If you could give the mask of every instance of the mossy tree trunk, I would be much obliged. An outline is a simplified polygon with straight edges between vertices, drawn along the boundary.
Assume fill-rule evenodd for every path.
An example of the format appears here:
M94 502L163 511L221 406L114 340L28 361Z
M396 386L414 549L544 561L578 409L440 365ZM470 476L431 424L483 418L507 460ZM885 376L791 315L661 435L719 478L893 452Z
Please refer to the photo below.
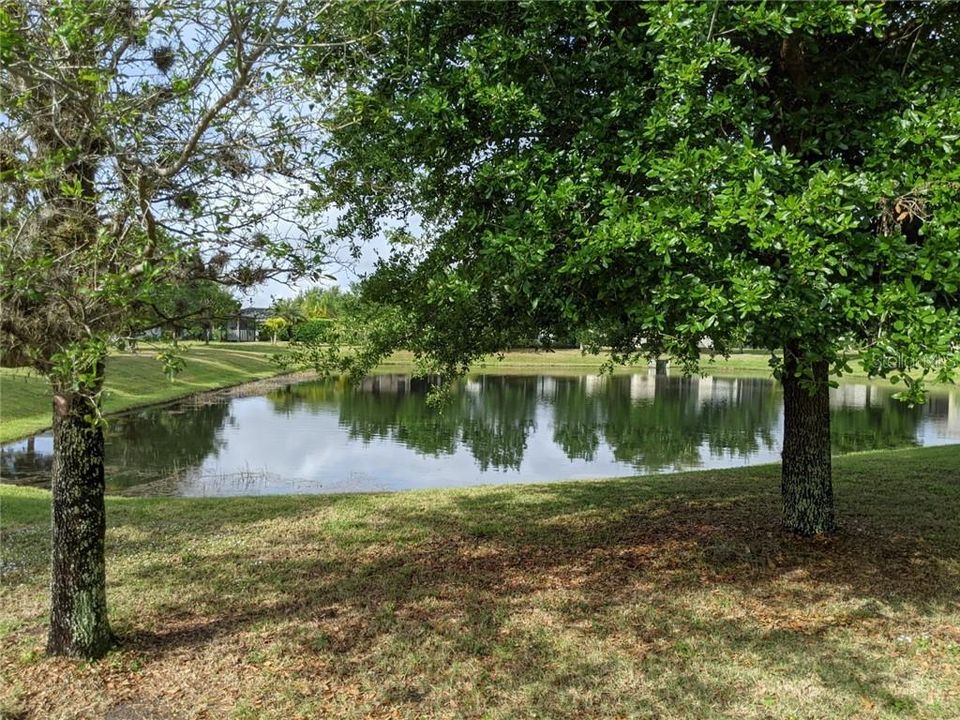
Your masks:
M831 532L835 529L832 482L829 399L829 368L826 361L816 360L809 364L810 374L804 377L797 377L801 362L800 350L795 346L786 348L782 381L784 393L784 436L782 456L782 477L783 521L787 529L802 535L813 535Z
M103 656L114 641L107 618L104 546L106 522L104 496L104 439L102 429L90 423L89 416L95 409L91 400L84 396L55 390L53 407L54 459L52 485L52 553L51 608L47 653L76 656L92 659Z

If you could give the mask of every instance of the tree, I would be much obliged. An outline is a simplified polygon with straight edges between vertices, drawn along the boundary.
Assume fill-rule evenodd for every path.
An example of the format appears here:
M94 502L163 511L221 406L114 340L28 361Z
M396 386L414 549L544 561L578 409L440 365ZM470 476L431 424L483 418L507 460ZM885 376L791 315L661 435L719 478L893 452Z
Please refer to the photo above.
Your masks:
M270 316L264 322L264 327L271 333L272 345L277 343L279 333L289 327L289 323L285 318L278 316Z
M294 232L284 238L275 228L309 231L292 212L300 196L304 153L315 127L297 93L303 82L290 80L290 60L305 48L320 49L318 30L305 39L304 27L324 27L317 16L333 17L329 6L280 0L258 3L79 1L14 0L0 5L0 297L0 349L23 359L51 381L55 451L52 492L52 569L49 653L98 657L113 641L106 610L104 554L104 455L100 399L108 341L165 284L194 277L247 288L277 274L303 274L312 266L311 251Z
M371 334L361 360L404 345L435 368L455 375L476 357L508 347L516 337L589 332L597 347L611 347L618 362L666 355L695 372L703 342L720 355L742 345L768 349L787 398L782 471L784 526L809 535L834 529L827 386L856 350L870 373L906 383L905 399L922 400L924 376L948 377L960 361L960 312L955 298L960 281L960 168L954 160L960 132L960 18L948 3L575 3L410 3L387 15L362 5L351 18L359 28L379 23L378 45L348 61L355 75L328 120L332 161L322 170L315 203L341 209L339 232L358 240L391 233L395 252L363 286L366 300L399 307L393 326Z
M351 299L351 293L342 291L337 285L330 288L314 287L301 294L297 299L304 314L309 319L330 319L342 316L348 307Z
M324 341L334 321L349 322L347 318L353 307L356 299L350 291L345 292L335 286L331 288L315 287L302 292L292 299L275 299L272 308L273 315L284 320L289 331L289 339L298 342L320 343Z
M208 341L212 338L214 326L236 315L240 308L240 304L227 289L218 283L207 279L188 278L180 282L166 282L149 288L135 305L136 309L127 324L126 332L132 337L154 328L161 328L177 338L183 334Z
M273 305L274 314L283 317L292 325L308 320L331 319L341 316L348 311L350 305L354 298L350 291L343 292L339 287L335 286L330 288L314 287L304 291L293 298L287 299L275 299Z
M303 309L297 298L291 299L278 299L274 300L271 311L274 316L283 318L290 325L294 325L306 319Z

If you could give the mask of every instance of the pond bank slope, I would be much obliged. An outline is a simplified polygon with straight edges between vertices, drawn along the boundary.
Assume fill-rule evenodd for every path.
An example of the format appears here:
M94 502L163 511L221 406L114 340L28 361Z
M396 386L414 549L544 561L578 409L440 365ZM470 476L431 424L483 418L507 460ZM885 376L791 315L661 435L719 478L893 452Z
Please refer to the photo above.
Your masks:
M162 364L155 357L155 353L145 350L138 354L114 353L107 360L104 406L105 413L114 413L148 405L170 401L204 391L222 388L278 375L283 372L269 357L284 348L263 343L211 343L210 345L183 344L185 368L172 382L164 375ZM0 368L0 443L12 440L44 430L51 425L51 405L49 386L44 379L25 369Z

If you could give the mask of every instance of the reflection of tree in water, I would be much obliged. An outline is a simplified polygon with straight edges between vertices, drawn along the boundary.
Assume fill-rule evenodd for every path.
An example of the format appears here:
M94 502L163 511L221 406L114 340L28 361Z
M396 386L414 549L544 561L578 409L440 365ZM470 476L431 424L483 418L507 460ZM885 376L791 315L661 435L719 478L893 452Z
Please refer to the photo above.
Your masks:
M538 401L554 405L554 440L570 458L593 459L602 440L610 445L617 460L652 469L699 464L701 447L705 444L716 454L727 452L746 454L775 445L774 431L780 403L773 382L762 379L704 381L652 375L648 376L619 375L606 378L593 377L479 376L465 382L458 393L438 410L428 405L425 396L430 383L395 374L368 378L359 389L328 381L288 387L268 395L278 411L289 412L300 406L339 411L339 422L354 439L388 438L427 455L451 454L461 444L469 448L481 468L519 468L534 424ZM708 386L716 396L703 397Z
M157 477L158 473L170 475L200 464L222 447L219 432L227 420L229 409L228 404L211 404L202 406L170 409L156 408L128 414L111 420L108 429L105 448L105 469L107 490L119 490Z
M598 381L585 378L557 378L554 439L571 458L593 459L602 437L610 447L616 460L653 470L700 464L700 447L706 444L714 455L727 454L749 455L764 447L769 449L775 446L775 431L780 402L774 384L767 379L744 379L728 380L688 378L650 374L611 376Z
M224 424L229 410L226 403L199 407L169 408L153 408L110 418L105 436L105 478L107 491L116 491L162 477L168 477L199 464L221 447L218 432ZM4 450L2 454L2 471L4 478L30 484L49 485L53 460L52 452L37 452L30 438L19 451Z
M296 411L305 410L316 413L323 409L336 408L338 395L337 388L338 382L331 380L322 380L288 385L268 392L266 396L276 414L289 415Z
M427 380L407 377L387 376L369 379L363 387L344 387L339 396L339 424L347 430L350 438L368 442L374 439L388 438L426 455L452 454L457 447L458 427L447 407L441 412L427 405L426 395L431 383Z
M366 378L360 387L351 387L341 381L327 380L291 385L266 395L277 411L287 413L303 409L316 413L323 410L338 412L340 425L346 429L350 438L367 442L380 438L389 438L430 455L448 454L456 450L456 427L426 404L425 397L431 381L402 375L383 375Z
M778 446L777 426L782 400L779 388L774 381L763 378L743 378L731 379L709 378L704 381L713 381L714 397L701 406L700 414L710 450L716 455L731 454L742 457L762 450L773 450Z
M352 388L333 381L307 383L272 392L267 396L278 411L289 412L298 407L338 409L340 425L347 430L350 438L367 442L379 438L388 438L426 455L452 454L460 444L469 449L481 468L518 468L522 460L528 437L535 424L535 411L538 394L538 377L482 376L462 385L452 398L437 408L429 406L426 396L431 381L398 375L381 375L368 378L360 387Z
M521 464L529 435L536 427L535 414L540 392L540 378L519 376L489 376L483 375L474 381L479 387L478 392L461 392L456 403L456 414L460 417L462 442L469 448L483 471L489 467L518 469Z
M587 385L595 380L585 377L555 377L555 390L553 394L554 416L554 441L564 452L568 458L575 459L593 460L600 445L600 430L604 423L603 406L597 395L588 391Z
M435 456L452 454L461 444L469 449L481 468L519 468L535 423L537 402L553 405L553 440L570 459L593 460L602 442L609 445L615 459L651 471L700 465L704 448L714 456L745 456L776 449L782 397L776 382L765 378L688 378L650 373L601 377L478 376L465 381L453 397L439 408L430 407L425 397L431 382L399 374L369 377L358 389L333 381L292 385L267 395L278 412L288 413L300 408L339 413L339 422L352 438L367 441L385 437L424 454ZM864 407L847 407L842 396L834 399L833 442L838 452L914 443L921 411L897 404L886 394ZM847 394L861 391L848 385Z
M832 399L831 418L831 432L834 451L840 453L914 446L918 445L917 434L924 411L921 406L910 407L906 404L893 398L893 390L864 384L842 386Z
M384 437L428 456L450 455L461 445L469 449L481 469L519 469L535 425L538 402L554 407L553 440L570 459L594 460L602 443L608 444L616 460L650 471L701 464L704 447L713 455L747 455L774 448L782 395L773 381L760 378L683 378L648 374L602 377L478 376L465 381L449 401L436 410L425 401L430 382L399 374L370 377L357 389L335 381L303 383L273 391L266 395L276 413L310 412L335 414L351 438L368 441ZM220 430L229 419L228 404L188 408L154 408L110 419L106 441L106 486L113 492L160 477L178 476L220 450ZM928 408L911 408L891 398L893 389L867 385L844 384L831 396L833 449L840 453L917 445L918 428L924 416L949 417L949 397L933 395ZM11 444L0 455L0 472L6 482L48 485L53 462L48 439Z

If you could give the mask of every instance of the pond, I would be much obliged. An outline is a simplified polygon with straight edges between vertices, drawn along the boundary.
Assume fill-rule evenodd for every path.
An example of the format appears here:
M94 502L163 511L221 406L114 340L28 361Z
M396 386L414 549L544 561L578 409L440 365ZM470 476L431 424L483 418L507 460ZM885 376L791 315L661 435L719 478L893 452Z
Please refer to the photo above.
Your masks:
M437 411L426 402L427 382L400 374L375 375L356 388L333 381L311 381L277 387L256 396L210 398L131 412L111 419L106 440L107 489L113 494L211 496L398 490L604 477L778 462L782 435L782 393L770 378L660 375L646 371L612 375L478 375L462 380L450 401ZM831 395L833 445L835 453L960 442L960 390L933 391L927 404L911 408L894 400L891 386L845 381ZM4 482L48 485L52 458L52 436L45 433L0 447L0 469Z

